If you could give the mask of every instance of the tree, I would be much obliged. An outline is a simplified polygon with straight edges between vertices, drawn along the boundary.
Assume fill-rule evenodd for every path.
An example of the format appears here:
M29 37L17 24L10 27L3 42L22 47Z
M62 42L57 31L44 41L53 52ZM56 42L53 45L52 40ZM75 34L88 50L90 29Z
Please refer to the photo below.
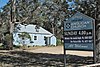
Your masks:
M24 24L28 24L32 23L30 24L35 24L43 27L54 34L58 37L59 34L63 34L61 33L63 29L62 28L64 19L66 18L64 17L67 17L69 12L68 12L67 8L66 10L67 5L65 0L44 0L44 2L42 2L42 3L37 0L12 0L13 2L13 4L11 2L11 0L10 0L9 1L6 6L3 7L3 15L2 19L3 17L3 22L4 22L8 25L10 25L9 22L10 22L9 20L13 19L12 22L16 22L14 21L20 20L18 21L22 23L22 24L26 23ZM11 9L11 5L10 7L11 3L13 5L12 9L12 18L10 18L11 16L11 11L10 13ZM6 19L6 20L4 19L5 17ZM9 29L10 26L8 26ZM16 23L12 23L14 24Z
M45 1L41 3L37 0L16 0L16 3L15 0L12 0L13 2L13 4L12 4L11 0L9 0L9 1L6 6L3 7L3 12L2 14L3 22L7 23L5 24L8 25L8 30L10 27L10 29L12 32L13 30L13 28L12 28L12 31L11 29L11 27L13 27L15 26L15 25L14 21L15 23L18 19L21 24L22 24L26 23L24 24L36 24L36 25L44 27L46 29L54 34L58 37L62 37L57 35L62 35L63 30L62 26L63 28L63 23L65 19L66 18L70 17L69 13L71 12L68 10L67 11L68 5L66 2L66 0L45 0ZM10 12L11 10L11 3L13 6L12 8L12 12ZM13 21L11 22L13 23L8 23L10 22L9 20ZM74 14L74 11L73 12Z
M20 39L21 38L23 46L25 46L25 40L29 39L31 43L31 36L26 32L21 32L23 33L19 34Z
M7 31L5 32L2 30L4 33L3 33L6 37L6 34L10 36L11 36L10 40L8 43L7 41L8 47L6 48L11 49L12 49L13 45L12 44L13 40L12 36L13 37L12 35L14 28L15 23L18 19L20 22L24 22L32 16L31 12L32 13L35 9L37 9L38 4L37 1L38 0L29 0L31 1L25 0L9 0L9 3L8 1L7 5L4 6L2 10L3 10L1 18L2 20L2 26L0 27L4 27L5 24L7 26L3 29L7 29ZM32 7L34 4L34 8ZM17 8L19 9L16 9Z

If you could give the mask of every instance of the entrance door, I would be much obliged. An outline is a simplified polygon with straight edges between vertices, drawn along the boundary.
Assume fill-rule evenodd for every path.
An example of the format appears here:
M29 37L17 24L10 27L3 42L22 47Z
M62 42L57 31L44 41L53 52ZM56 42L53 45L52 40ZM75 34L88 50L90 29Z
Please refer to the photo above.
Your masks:
M50 45L50 37L45 37L44 35L44 38L46 46Z

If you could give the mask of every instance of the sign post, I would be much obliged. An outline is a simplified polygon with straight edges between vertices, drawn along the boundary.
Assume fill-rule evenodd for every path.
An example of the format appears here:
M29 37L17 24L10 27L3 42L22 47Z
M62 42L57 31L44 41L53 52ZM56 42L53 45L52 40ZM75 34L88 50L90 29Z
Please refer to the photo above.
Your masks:
M69 19L65 22L64 23L64 54L66 54L66 50L76 50L89 51L93 51L94 53L93 49L94 51L95 43L95 35L94 37L95 31L95 23L94 19L91 18L79 12L78 12ZM64 64L66 64L65 62Z

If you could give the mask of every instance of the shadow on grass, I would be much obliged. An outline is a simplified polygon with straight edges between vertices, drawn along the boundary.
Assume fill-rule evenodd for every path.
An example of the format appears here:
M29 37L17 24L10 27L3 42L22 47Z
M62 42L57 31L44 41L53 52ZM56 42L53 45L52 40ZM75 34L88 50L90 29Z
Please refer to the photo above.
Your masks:
M63 56L61 53L60 55L54 54L40 53L35 53L23 51L10 51L9 54L5 55L0 55L0 63L8 64L12 64L14 67L18 66L19 67L38 67L36 66L45 67L64 67L63 64L64 66ZM85 57L73 55L69 55L65 56L67 57L67 62L70 66L71 65L75 67L80 66L78 65L91 64L93 62L93 58L91 57Z

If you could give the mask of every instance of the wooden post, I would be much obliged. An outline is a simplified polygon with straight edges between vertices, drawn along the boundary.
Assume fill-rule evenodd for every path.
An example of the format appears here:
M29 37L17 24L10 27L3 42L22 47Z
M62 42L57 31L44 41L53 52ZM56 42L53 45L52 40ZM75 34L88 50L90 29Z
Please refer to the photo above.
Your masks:
M94 43L94 49L93 53L94 63L96 63L96 59L97 61L96 56L96 39L95 35L96 37L95 32L95 19L93 22L93 39L94 37L93 41L94 39L93 45Z
M66 50L64 48L64 67L66 67Z

